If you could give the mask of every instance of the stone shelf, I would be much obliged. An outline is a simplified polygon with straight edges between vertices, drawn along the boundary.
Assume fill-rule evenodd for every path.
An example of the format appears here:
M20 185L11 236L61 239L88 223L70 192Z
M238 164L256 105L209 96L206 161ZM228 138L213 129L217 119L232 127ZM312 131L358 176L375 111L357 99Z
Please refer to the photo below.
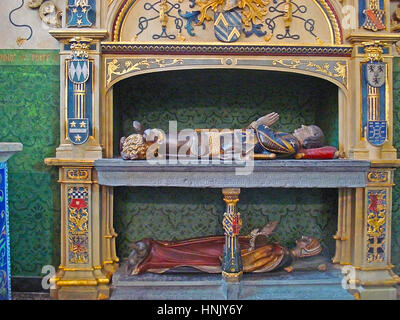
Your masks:
M23 145L20 143L14 143L4 142L0 142L0 162L6 162L14 153L19 152L23 150Z
M98 184L116 187L121 186L179 187L200 188L323 188L353 188L366 186L366 174L370 167L370 161L348 160L258 160L254 161L253 171L249 175L238 174L236 170L243 170L245 165L241 164L205 161L198 160L197 163L179 164L158 164L143 160L129 161L118 158L112 159L100 159L95 161L94 165L98 172Z
M221 274L189 273L163 274L156 274L148 273L140 275L126 275L126 262L122 262L120 269L113 275L111 300L185 300L189 299L200 300L305 300L354 300L353 296L344 289L342 285L343 280L341 271L332 264L328 264L327 272L315 271L296 271L289 273L283 271L255 274L244 274L240 283L231 284L223 281Z

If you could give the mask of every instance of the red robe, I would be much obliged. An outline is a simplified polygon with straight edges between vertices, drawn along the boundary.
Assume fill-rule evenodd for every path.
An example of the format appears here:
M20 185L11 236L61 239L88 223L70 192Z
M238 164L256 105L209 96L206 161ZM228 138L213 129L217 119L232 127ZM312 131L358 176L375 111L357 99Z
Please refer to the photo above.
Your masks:
M224 236L212 236L175 242L171 241L161 241L149 239L142 240L151 248L149 253L146 258L142 261L136 269L134 274L140 274L146 272L162 273L170 269L181 267L192 267L205 272L212 273L217 273L221 272L221 260L225 238ZM270 253L278 258L276 262L264 267L268 269L268 267L273 269L282 261L284 254L284 250L279 244L274 244L270 249ZM239 237L240 250L250 249L249 237Z
M140 263L136 270L137 275L148 271L161 273L169 269L186 266L193 267L203 271L216 273L221 271L221 260L223 247L225 240L225 236L213 236L174 242L172 241L161 241L149 239L142 240L147 243L151 249L144 261ZM241 249L249 249L249 238L245 237L239 237L239 241Z

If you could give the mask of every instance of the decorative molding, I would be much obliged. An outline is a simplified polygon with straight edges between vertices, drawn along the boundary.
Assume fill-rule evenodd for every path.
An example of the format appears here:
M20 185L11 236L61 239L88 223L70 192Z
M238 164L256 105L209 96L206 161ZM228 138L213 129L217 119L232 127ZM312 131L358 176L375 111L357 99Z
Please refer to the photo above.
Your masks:
M91 172L87 169L69 169L67 170L66 171L66 178L72 180L87 180L89 177L89 173Z
M234 64L238 66L267 67L272 69L277 68L285 68L294 70L300 70L318 74L332 79L346 87L348 80L348 64L346 60L337 60L332 61L326 60L319 60L315 61L295 59L254 59L238 58L235 62L231 61L227 65ZM119 58L106 58L106 83L108 87L121 77L131 73L154 69L169 67L183 67L205 65L223 65L223 61L215 59L199 59L194 58L180 59L168 58L164 59L156 58L140 58L134 59L126 57Z
M68 244L69 242L68 251L68 262L72 264L85 264L89 263L89 230L88 226L89 222L89 191L88 187L77 187L68 187L67 192L68 211L67 220Z
M125 54L129 53L144 54L191 54L214 55L258 55L267 56L275 55L284 56L314 56L337 57L351 57L353 46L303 46L287 45L283 46L277 45L250 45L212 44L193 43L175 44L168 44L162 43L158 44L142 43L124 43L102 42L102 52L105 54Z
M387 171L370 171L367 176L368 182L377 183L385 183L389 181L389 172Z
M90 38L94 40L102 40L108 37L108 31L104 29L82 29L78 30L64 29L54 29L49 31L49 32L52 36L58 40L62 41L69 40L72 38L77 37L85 38Z
M377 190L367 190L367 244L366 242L367 250L367 263L381 263L385 261L386 249L386 241L387 205L388 197L386 189L381 189Z
M279 65L293 69L297 69L315 72L328 76L337 80L342 83L347 87L347 79L348 67L346 62L341 62L337 61L337 62L333 64L328 61L320 61L322 62L315 61L287 60L281 59L279 60L274 60L272 65Z
M400 34L390 33L377 33L373 34L366 32L364 33L355 33L349 34L346 38L350 43L355 44L359 44L359 43L371 41L371 37L372 38L376 41L382 41L388 44L393 44L400 40Z
M165 59L153 58L131 59L123 59L119 60L115 58L113 59L106 59L107 76L106 74L107 87L115 79L126 74L144 70L163 68L172 66L183 65L183 59Z
M389 45L386 43L382 43L381 41L377 40L375 41L365 42L361 43L364 48L364 57L365 57L364 61L383 61L383 57L384 47Z

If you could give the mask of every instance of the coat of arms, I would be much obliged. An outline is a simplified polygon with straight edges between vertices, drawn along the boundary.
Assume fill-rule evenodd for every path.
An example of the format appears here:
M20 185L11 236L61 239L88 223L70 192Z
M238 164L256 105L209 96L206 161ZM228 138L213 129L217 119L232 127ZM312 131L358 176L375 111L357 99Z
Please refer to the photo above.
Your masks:
M385 63L381 62L370 62L366 64L366 80L369 86L376 88L380 88L381 87L385 84L386 80L386 67Z
M84 143L89 139L90 125L89 120L86 116L86 101L87 97L86 92L86 83L90 77L90 63L87 54L76 51L73 55L68 64L68 78L73 84L73 90L70 94L74 96L73 102L74 118L68 118L67 125L67 131L69 140L74 144L79 145Z
M380 146L384 144L384 143L387 139L387 122L383 120L375 120L371 121L368 121L368 125L367 130L368 134L367 139L372 145L376 146Z
M86 82L88 80L89 76L89 60L87 59L72 59L69 64L69 68L68 73L70 81L76 84L82 84Z
M216 12L214 14L214 32L217 39L223 42L234 42L238 40L240 36L242 27L242 20L241 13L239 9L233 9L228 11Z
M85 118L81 119L82 118L69 118L68 121L68 137L73 144L78 145L85 143L88 140L89 136L89 119Z
M89 13L92 8L93 7L89 4L89 0L69 0L68 5L68 27L91 27L93 23L91 22L89 17Z
M384 19L385 11L380 9L378 0L371 0L369 4L369 8L364 10L363 12L365 16L365 21L362 27L368 30L375 31L385 30Z

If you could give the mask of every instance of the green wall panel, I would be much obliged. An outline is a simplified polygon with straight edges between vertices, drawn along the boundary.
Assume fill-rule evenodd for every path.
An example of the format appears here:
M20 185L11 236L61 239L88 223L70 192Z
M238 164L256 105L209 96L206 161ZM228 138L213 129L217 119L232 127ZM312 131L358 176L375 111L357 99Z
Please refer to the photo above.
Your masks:
M57 169L48 167L44 164L44 158L54 156L56 148L59 144L59 74L58 51L50 50L0 50L0 141L21 142L24 146L23 151L10 159L9 164L9 193L12 272L13 276L39 276L44 265L51 264L55 266L59 264L59 226L60 194L57 178L58 173Z
M396 184L393 191L392 225L392 262L395 266L394 271L398 274L400 274L400 171L396 169L394 181ZM393 131L394 135L394 145L397 150L397 157L400 158L400 58L394 58L394 72L393 76L394 86L393 90L394 98L394 127Z

